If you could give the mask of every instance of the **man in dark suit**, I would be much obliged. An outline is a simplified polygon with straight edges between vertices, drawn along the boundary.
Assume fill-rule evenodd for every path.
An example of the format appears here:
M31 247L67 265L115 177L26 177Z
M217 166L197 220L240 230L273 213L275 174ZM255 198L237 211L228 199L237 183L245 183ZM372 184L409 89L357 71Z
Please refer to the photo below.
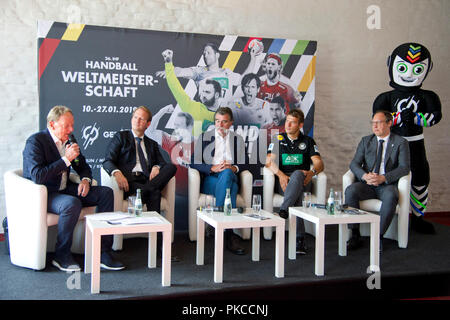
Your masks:
M29 179L38 184L46 185L48 194L47 211L59 215L58 226L58 232L54 259L51 263L62 271L79 271L80 267L74 260L70 251L72 244L73 232L83 206L97 206L97 212L113 212L113 192L109 187L91 186L92 176L91 169L80 152L79 147L76 143L68 144L69 136L73 132L74 118L71 110L64 106L56 106L50 110L47 119L47 129L34 134L27 139L23 154L23 177ZM110 253L113 240L112 236L102 236L102 244L101 265L103 269L118 270L125 268L120 262L114 260ZM71 167L79 174L81 181L78 185L68 179Z
M395 134L390 131L393 122L391 112L379 110L373 115L371 123L373 134L368 136L363 137L359 144L354 157L350 165L350 169L355 175L358 181L350 185L345 191L345 195L346 203L352 207L359 208L359 201L375 198L381 200L382 204L380 210L380 237L384 234L389 226L395 212L399 196L397 185L398 180L409 173L410 169L410 157L409 148L407 140L400 136ZM361 246L361 242L358 223L350 226L352 230L352 236L348 243L348 248L352 250Z
M149 109L143 106L139 106L133 113L131 121L132 129L121 131L116 133L106 149L105 161L103 163L103 167L110 175L114 175L120 188L124 190L124 196L127 198L130 194L135 194L137 189L141 189L142 193L142 200L146 205L148 211L153 211L160 212L161 192L176 172L176 166L171 163L166 163L161 154L157 143L146 136L145 131L151 124L152 115Z
M248 164L248 159L243 138L234 132L229 130L233 123L233 115L231 109L227 107L219 107L216 111L214 116L215 122L215 130L211 130L200 135L194 146L194 152L191 157L191 167L199 171L202 177L201 193L215 195L216 207L223 207L226 194L226 189L230 189L232 207L236 209L236 200L238 192L238 178L237 173L245 169ZM225 231L227 249L236 254L245 254L245 250L240 246L238 238L230 228Z

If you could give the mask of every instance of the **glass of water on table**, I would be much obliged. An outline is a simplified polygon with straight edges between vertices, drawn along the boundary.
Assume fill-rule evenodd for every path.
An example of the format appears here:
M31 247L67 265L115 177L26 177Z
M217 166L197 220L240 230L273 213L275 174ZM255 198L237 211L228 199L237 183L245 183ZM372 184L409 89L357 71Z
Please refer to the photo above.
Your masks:
M211 215L212 215L213 211L214 211L215 201L215 197L211 195L206 195L205 204L205 210L206 214Z
M304 208L309 208L311 205L312 200L312 196L311 192L305 192L304 191L303 196L302 204Z
M260 215L261 207L261 195L257 194L255 195L253 195L253 200L252 205L253 213Z
M128 214L130 215L134 215L135 211L135 201L136 197L134 196L129 196L128 199Z
M342 192L340 191L335 191L334 196L335 205L335 209L339 212L342 210Z

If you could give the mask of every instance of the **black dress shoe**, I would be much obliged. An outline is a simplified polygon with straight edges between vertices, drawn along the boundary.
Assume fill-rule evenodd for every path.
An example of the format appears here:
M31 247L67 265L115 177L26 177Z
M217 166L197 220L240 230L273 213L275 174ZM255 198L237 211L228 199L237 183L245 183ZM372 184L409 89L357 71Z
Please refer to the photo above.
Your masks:
M307 252L307 246L306 248L305 240L301 238L299 238L298 240L297 238L296 249L296 254L303 255L305 255Z
M279 212L279 216L284 219L287 219L289 215L287 211L283 210L280 210Z
M352 235L352 236L348 242L347 245L348 250L354 250L359 249L362 245L363 243L361 238L360 235Z
M434 227L431 223L424 220L423 216L417 216L413 213L411 216L411 228L417 232L419 233L426 234L435 234L436 232Z
M229 236L226 242L226 248L234 254L238 255L242 255L246 254L246 252L244 248L240 246L238 237L237 236L233 234L234 235Z

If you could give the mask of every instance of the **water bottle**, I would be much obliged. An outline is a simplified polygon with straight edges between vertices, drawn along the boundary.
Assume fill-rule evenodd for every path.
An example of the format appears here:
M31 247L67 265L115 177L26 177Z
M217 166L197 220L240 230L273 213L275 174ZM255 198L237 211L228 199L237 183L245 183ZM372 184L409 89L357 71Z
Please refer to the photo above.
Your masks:
M137 189L137 193L135 201L135 215L138 216L142 215L142 205L141 190L139 189Z
M333 188L330 188L330 193L327 202L327 214L332 215L334 215L335 208L334 195Z
M224 214L227 215L231 215L232 207L230 191L230 188L227 188L226 191L226 195L224 203Z

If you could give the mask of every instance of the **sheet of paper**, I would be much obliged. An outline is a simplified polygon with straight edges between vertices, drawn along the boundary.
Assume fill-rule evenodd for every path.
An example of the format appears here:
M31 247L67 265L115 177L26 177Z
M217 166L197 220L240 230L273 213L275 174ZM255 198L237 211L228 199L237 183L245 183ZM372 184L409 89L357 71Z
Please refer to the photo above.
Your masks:
M163 222L160 218L156 217L132 217L128 216L128 217L120 219L110 219L106 221L110 224L130 225L139 224L158 224Z
M266 217L255 214L244 214L246 215L242 215L245 217L258 220L262 220L271 219L268 217Z
M161 223L162 221L160 218L156 217L136 217L134 218L125 220L121 220L123 225L124 224L128 225L131 224L152 224Z
M107 221L105 220L111 221L121 219L134 217L128 214L121 211L117 211L115 212L101 213L89 215L90 220Z

